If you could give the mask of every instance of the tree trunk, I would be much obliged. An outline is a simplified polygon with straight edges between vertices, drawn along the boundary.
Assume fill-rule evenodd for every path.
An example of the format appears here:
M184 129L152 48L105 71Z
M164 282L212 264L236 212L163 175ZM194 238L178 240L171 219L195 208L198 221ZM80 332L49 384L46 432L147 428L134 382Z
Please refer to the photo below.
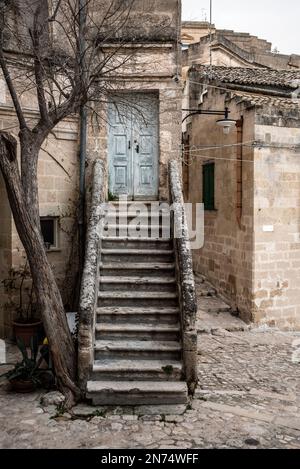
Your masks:
M28 129L24 129L19 133L21 152L21 182L23 189L26 205L31 207L31 213L37 226L40 227L39 208L38 183L37 177L38 159L41 143L37 141L37 135L35 135Z
M16 141L8 134L0 133L0 168L3 175L11 208L18 233L27 255L36 294L38 306L41 313L43 323L48 340L52 356L59 389L66 395L66 407L71 407L80 396L80 392L75 383L76 377L76 365L77 359L75 349L69 329L60 293L50 265L48 261L39 227L36 222L36 209L30 201L27 202L21 181L16 154ZM36 173L30 177L35 178Z

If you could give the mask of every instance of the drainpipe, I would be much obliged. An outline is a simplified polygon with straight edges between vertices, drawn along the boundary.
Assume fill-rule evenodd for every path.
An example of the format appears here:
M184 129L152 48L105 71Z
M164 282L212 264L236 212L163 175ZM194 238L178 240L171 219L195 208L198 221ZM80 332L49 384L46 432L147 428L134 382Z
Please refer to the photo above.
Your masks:
M84 242L85 200L85 169L86 159L87 137L87 112L86 107L82 104L80 111L80 135L79 158L79 215L78 219L79 237L79 277L81 277L84 261ZM80 55L82 60L82 54L85 49L84 28L86 21L86 4L85 0L79 0L79 16L80 20L79 29ZM84 82L84 69L82 72L83 77L82 78Z
M236 209L236 214L238 225L241 230L241 223L243 204L243 145L242 147L243 140L243 121L244 123L243 117L236 122L237 132L237 159L236 170L237 186Z
M82 106L80 112L80 139L79 158L80 162L79 167L80 165L79 180L79 196L80 200L79 209L79 229L83 235L85 204L85 168L86 158L87 136L87 114L85 106Z

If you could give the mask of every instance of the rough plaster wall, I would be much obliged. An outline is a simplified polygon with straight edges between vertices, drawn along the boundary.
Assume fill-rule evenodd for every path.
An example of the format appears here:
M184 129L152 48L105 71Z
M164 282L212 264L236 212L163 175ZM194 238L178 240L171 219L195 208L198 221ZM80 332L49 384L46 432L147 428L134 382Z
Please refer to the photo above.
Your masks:
M215 161L215 211L205 211L205 234L204 247L197 251L193 251L194 267L196 271L206 275L216 286L222 294L230 300L233 306L237 306L245 319L251 319L253 237L253 174L252 153L251 149L244 150L244 158L248 162L243 164L243 206L242 225L239 229L236 214L237 189L236 176L236 147L231 147L210 151L193 151L193 146L208 145L206 146L235 144L237 140L237 133L235 127L228 136L224 135L222 130L216 124L217 116L195 116L193 120L193 126L187 129L190 136L191 158L194 154L194 161L189 169L189 202L197 203L202 202L202 163L206 161ZM253 140L253 128L254 116L253 111L247 111L231 102L229 106L231 111L230 117L238 120L244 114L244 141ZM219 92L210 91L204 102L204 108L211 109L224 109L224 94L220 96Z
M138 42L152 42L173 41L177 40L179 32L179 27L181 19L181 0L135 0L132 4L131 0L127 1L127 6L131 9L125 24L124 23L124 15L121 21L120 29L117 30L108 23L104 23L101 29L104 31L111 30L110 38L115 39L120 37L132 40ZM101 24L103 17L103 11L107 10L109 3L105 0L98 0L93 2L92 8L95 9L94 18L96 24ZM115 0L112 3L116 6L121 0ZM125 4L126 9L126 2L122 0Z
M255 127L256 133L256 139L272 147L255 150L255 197L254 214L255 236L254 302L254 317L256 321L286 329L296 328L300 331L300 156L299 152L300 138L300 131L299 124L294 121L293 127L283 127L282 118L273 117L273 125L264 125L264 118L261 114ZM293 150L288 147L298 145L298 150ZM266 232L267 226L270 231Z

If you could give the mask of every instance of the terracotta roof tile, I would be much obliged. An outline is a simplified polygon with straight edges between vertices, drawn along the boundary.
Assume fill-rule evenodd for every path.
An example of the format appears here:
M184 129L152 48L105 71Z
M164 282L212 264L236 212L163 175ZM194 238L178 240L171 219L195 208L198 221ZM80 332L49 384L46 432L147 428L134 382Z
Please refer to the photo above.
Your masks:
M198 71L204 77L219 81L223 83L228 83L244 85L271 86L270 87L296 89L300 86L300 70L276 70L264 68L249 68L233 67L213 66L211 70L210 67L201 65L194 65L191 70Z
M300 100L296 101L292 99L266 95L234 91L230 97L235 98L242 102L246 102L252 105L259 106L273 106L280 109L287 110L295 110L300 111Z

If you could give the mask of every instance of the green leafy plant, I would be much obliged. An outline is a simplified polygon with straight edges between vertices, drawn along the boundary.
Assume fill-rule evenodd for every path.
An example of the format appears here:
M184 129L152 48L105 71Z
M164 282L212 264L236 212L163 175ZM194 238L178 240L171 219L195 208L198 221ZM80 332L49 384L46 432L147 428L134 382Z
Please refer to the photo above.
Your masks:
M162 367L163 372L167 375L171 375L173 373L174 369L172 365L169 365Z
M116 201L118 200L118 196L117 196L110 192L110 190L108 190L108 201Z
M0 376L0 378L5 378L9 381L30 381L35 387L44 386L46 379L48 383L53 382L53 374L51 368L41 368L41 365L44 360L47 361L49 353L48 351L48 347L43 346L39 352L38 337L32 337L31 340L30 350L28 351L22 339L17 339L17 345L22 355L22 361L16 363L12 369ZM5 364L6 366L11 364Z

